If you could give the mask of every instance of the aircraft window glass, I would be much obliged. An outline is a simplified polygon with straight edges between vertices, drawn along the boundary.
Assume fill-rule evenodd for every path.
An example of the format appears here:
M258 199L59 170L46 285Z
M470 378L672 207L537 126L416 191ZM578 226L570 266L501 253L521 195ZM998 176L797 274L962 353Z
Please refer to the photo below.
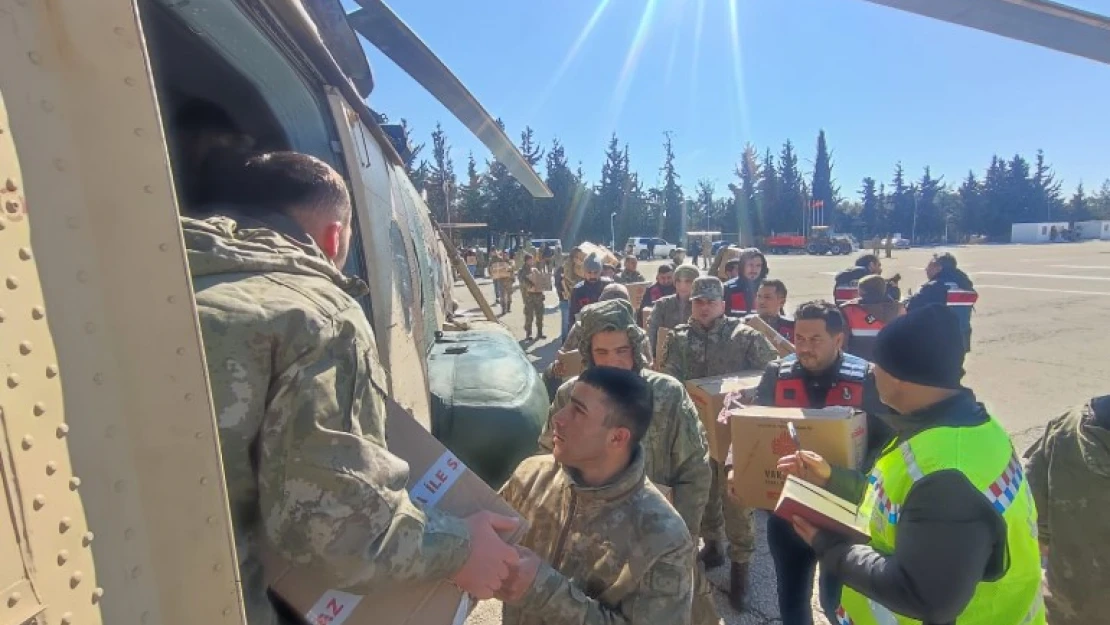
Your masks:
M394 260L393 267L394 280L402 299L402 310L406 331L412 331L412 320L411 311L414 304L414 297L409 258L409 254L406 249L403 233L395 220L391 220L390 227L390 235L391 249Z
M420 306L423 312L425 333L423 346L428 347L434 343L434 333L438 328L435 311L435 293L434 286L438 273L433 265L428 252L427 243L429 236L422 221L418 216L419 212L424 210L423 205L417 198L415 190L404 171L395 166L393 180L397 181L398 191L406 206L407 223L413 244L413 257L419 268L418 276L420 293Z

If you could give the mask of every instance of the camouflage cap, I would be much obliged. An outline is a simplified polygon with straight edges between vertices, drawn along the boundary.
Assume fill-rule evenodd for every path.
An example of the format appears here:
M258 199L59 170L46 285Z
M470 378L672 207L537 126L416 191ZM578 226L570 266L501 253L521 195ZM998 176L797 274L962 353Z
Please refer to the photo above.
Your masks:
M703 299L719 301L724 301L724 291L722 282L717 277L707 276L697 278L693 283L690 299Z
M700 272L697 267L690 265L682 265L675 269L674 274L675 280L695 280L700 276Z
M600 332L625 330L628 334L632 346L635 365L637 369L643 368L647 363L643 362L641 344L647 340L646 332L636 325L635 316L630 302L625 299L613 299L588 305L580 312L578 322L581 327L578 349L586 365L593 366L592 355L592 337Z

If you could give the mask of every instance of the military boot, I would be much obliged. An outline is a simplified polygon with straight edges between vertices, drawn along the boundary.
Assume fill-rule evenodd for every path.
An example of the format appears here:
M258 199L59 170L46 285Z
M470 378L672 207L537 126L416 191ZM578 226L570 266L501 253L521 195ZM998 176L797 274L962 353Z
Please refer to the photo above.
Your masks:
M745 607L749 584L749 563L731 562L729 593L729 604L738 612L742 612Z
M726 562L725 551L721 540L710 540L706 539L703 547L699 552L698 557L704 564L707 569L715 568L723 565Z

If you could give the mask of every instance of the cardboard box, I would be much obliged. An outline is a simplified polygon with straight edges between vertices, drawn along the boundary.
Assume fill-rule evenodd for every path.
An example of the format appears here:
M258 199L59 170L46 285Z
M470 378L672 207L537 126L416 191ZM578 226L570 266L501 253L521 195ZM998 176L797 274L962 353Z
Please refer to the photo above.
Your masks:
M708 439L710 454L713 459L723 462L726 458L731 441L730 426L726 423L720 423L718 417L724 408L727 394L745 389L757 387L762 376L762 371L754 370L686 381L686 389L697 408Z
M578 350L558 353L557 359L562 365L564 379L580 375L584 369L584 360Z
M665 363L669 351L671 340L673 337L673 330L666 328L659 328L657 335L655 360L656 370L661 369L662 364Z
M770 510L774 509L782 490L785 478L777 469L778 459L797 451L787 429L787 423L794 421L803 449L818 453L834 466L857 468L862 461L866 450L867 426L865 414L847 407L835 407L820 409L746 407L729 410L733 456L734 488L745 505Z
M289 564L272 550L264 550L263 560L270 587L296 612L304 616L307 623L334 623L345 620L352 624L387 623L394 625L463 625L471 607L470 597L446 580L433 583L391 585L387 588L335 588L327 573ZM492 490L428 432L407 411L388 399L386 436L390 451L408 462L410 470L408 488L412 502L422 508L435 507L461 517L485 510L508 516L520 516ZM508 540L514 543L524 535L526 528L524 523Z
M512 267L510 263L503 261L496 261L490 265L489 270L491 278L495 280L502 279L508 279L512 278Z
M641 304L644 296L647 290L652 284L651 282L639 282L637 283L633 283L625 284L630 296L633 310L639 310Z
M795 353L795 348L793 344L757 315L749 315L743 320L745 324L760 332L769 340L780 356L786 356Z
M641 324L641 328L646 330L649 328L651 317L655 306L648 306L643 309L642 313Z
M549 272L543 271L539 269L534 269L531 275L531 278L534 285L542 291L553 291L553 275Z

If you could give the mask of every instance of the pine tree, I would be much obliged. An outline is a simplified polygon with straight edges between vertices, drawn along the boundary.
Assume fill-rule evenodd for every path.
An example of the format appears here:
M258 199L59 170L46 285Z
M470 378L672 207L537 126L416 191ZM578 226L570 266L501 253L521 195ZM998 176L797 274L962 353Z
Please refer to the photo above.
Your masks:
M615 221L617 216L622 217L622 231L629 227L625 222L626 216L622 211L626 190L628 186L628 160L626 150L621 148L615 132L611 137L602 169L601 179L597 188L597 200L594 205L590 225L583 234L587 240L598 242L608 242L613 235L616 225Z
M870 239L880 235L879 221L880 215L880 199L877 192L875 179L866 176L862 182L860 193L862 204L859 217L860 224L862 229L863 239Z
M828 225L832 223L837 208L839 189L834 187L832 176L832 164L831 155L827 147L825 132L821 130L818 135L817 150L812 181L812 199L814 210L815 223L821 225Z
M781 186L774 156L768 147L765 153L762 164L757 209L759 220L763 225L762 235L769 235L776 232L782 232L778 218L781 193Z
M1054 214L1058 213L1063 204L1060 194L1061 183L1056 182L1050 166L1046 164L1043 150L1038 149L1035 160L1033 178L1032 216L1038 220L1042 218L1037 215L1042 215L1046 221L1051 221Z
M730 232L734 227L740 236L740 243L746 247L754 245L755 237L765 235L766 231L758 194L762 174L757 149L749 142L745 147L735 173L739 179L739 186L730 185L734 196L722 228L722 232Z
M1083 183L1080 181L1074 194L1068 203L1067 208L1067 217L1069 221L1074 222L1091 220L1091 212L1088 197L1086 196Z
M433 146L433 163L430 169L425 186L427 190L427 202L433 214L438 221L448 223L454 221L452 207L455 201L457 182L454 171L453 161L450 156L450 147L441 125L437 123L436 127L432 134Z
M536 233L548 238L557 236L566 239L569 233L563 231L564 224L570 224L570 219L574 214L574 208L579 185L574 173L569 167L564 148L556 137L552 142L546 158L546 183L553 195L543 208L543 212L539 221L543 227L536 227ZM570 245L571 241L563 240L565 248Z
M473 222L488 222L488 212L483 200L482 192L483 176L479 173L473 153L471 151L468 155L467 170L467 181L461 190L459 202L459 211L462 220Z
M663 177L662 200L665 217L663 236L668 242L677 243L683 235L683 191L678 181L680 177L676 171L675 164L675 154L673 148L671 133L666 131L664 140L665 161L660 170Z
M779 161L780 191L779 205L775 213L776 230L780 232L799 231L803 228L803 209L805 202L804 182L801 173L798 168L798 159L792 143L788 139L784 145Z
M524 227L516 205L519 198L517 192L519 185L512 176L505 165L496 159L487 162L487 174L484 179L483 194L483 199L488 211L490 228L497 231L516 233L522 231ZM499 118L496 122L500 128L504 131L504 124Z
M933 178L929 167L925 167L923 175L917 186L917 200L915 217L916 227L911 224L911 232L916 237L926 240L934 240L942 236L944 232L945 216L941 214L937 199L943 189L943 180Z
M967 176L957 191L960 201L961 214L954 220L960 232L966 235L978 234L986 231L983 220L983 187L976 178L973 171L969 171Z
M702 178L698 181L696 199L693 205L693 215L688 216L688 230L712 230L713 217L716 207L714 201L715 185L711 180Z

